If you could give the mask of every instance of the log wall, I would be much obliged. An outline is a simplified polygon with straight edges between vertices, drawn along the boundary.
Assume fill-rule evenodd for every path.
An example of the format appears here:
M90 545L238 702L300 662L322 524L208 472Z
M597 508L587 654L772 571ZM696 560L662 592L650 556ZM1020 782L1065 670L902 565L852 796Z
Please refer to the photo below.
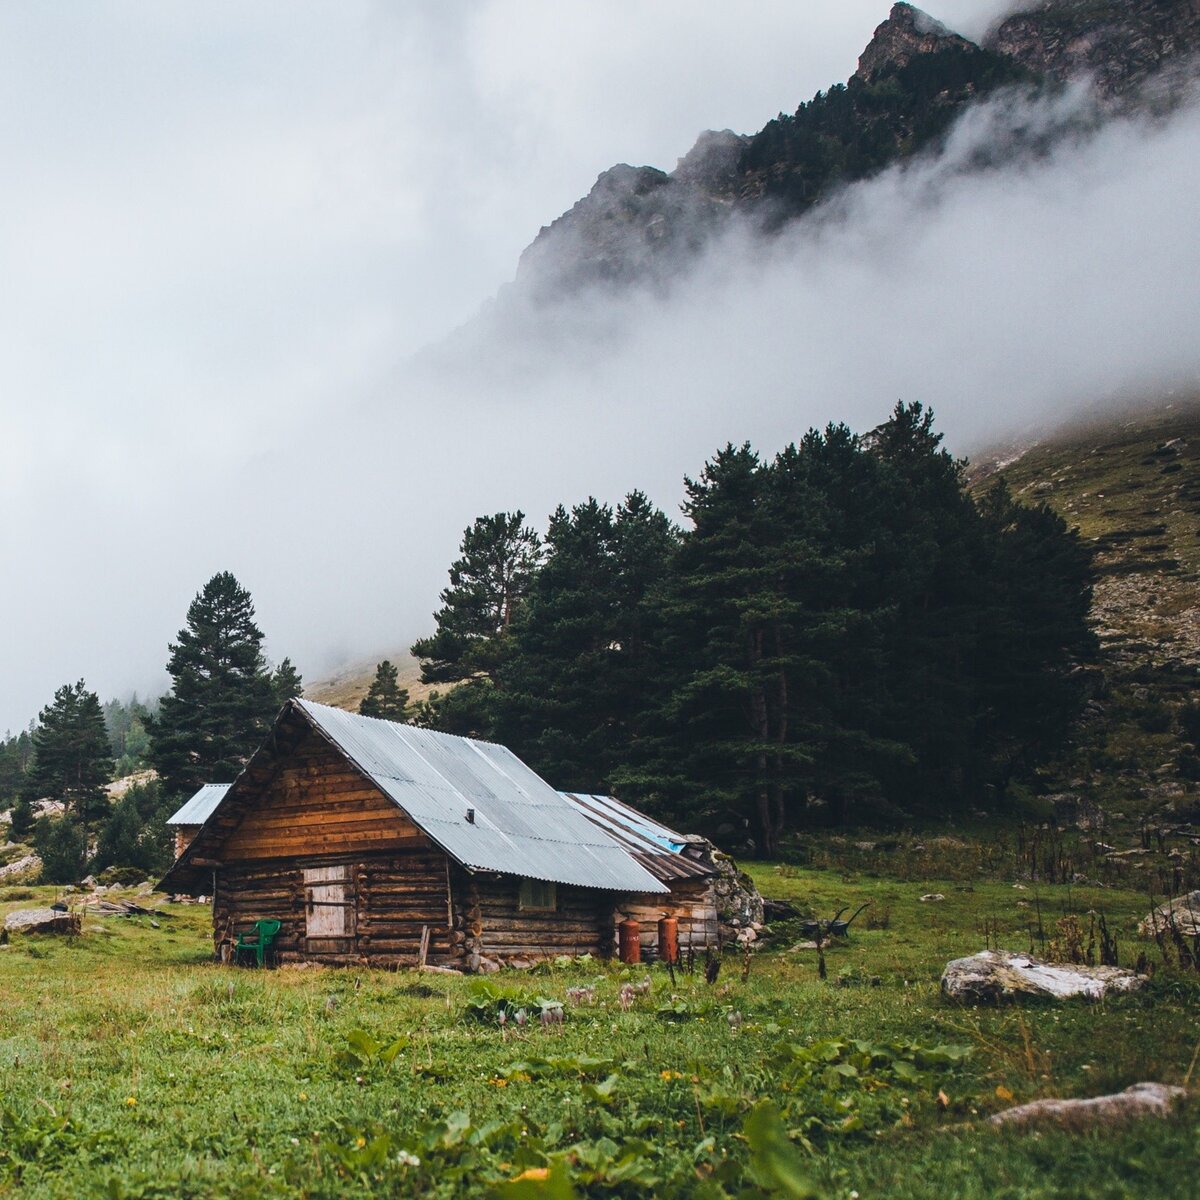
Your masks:
M309 734L267 783L221 848L223 863L312 855L352 854L417 847L427 843L425 836L395 805L317 734Z
M214 901L214 936L218 952L252 930L256 919L278 919L282 926L272 946L281 962L304 960L385 965L416 965L424 927L430 930L426 961L434 965L455 965L462 956L464 938L453 938L454 915L450 905L446 856L429 844L406 852L336 860L311 858L238 864L220 869ZM305 872L314 875L313 867L347 865L345 901L353 905L354 919L345 926L354 932L346 938L309 937L309 905L315 885L327 897L330 886L305 882Z
M610 957L614 951L613 893L561 884L556 887L557 905L554 911L522 911L519 900L520 878L513 876L472 875L458 868L452 874L456 937L460 937L465 952L464 963L469 970L479 969L481 958L501 963L511 958L533 959L589 953L599 957Z
M631 916L640 923L640 939L644 958L657 956L658 947L657 922L665 913L677 918L678 924L678 942L681 952L689 947L700 953L709 947L719 948L719 928L715 892L711 878L672 880L670 895L625 895L618 899L615 921L619 922L625 916Z

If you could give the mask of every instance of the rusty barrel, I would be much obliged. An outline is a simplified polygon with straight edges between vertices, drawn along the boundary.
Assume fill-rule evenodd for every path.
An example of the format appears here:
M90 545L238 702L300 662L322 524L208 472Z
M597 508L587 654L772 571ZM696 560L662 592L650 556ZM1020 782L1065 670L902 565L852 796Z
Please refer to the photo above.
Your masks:
M640 926L639 922L631 917L620 922L618 927L619 939L619 958L622 963L639 963L641 959Z
M675 916L665 916L658 921L658 951L659 957L663 962L673 964L678 962L678 922Z

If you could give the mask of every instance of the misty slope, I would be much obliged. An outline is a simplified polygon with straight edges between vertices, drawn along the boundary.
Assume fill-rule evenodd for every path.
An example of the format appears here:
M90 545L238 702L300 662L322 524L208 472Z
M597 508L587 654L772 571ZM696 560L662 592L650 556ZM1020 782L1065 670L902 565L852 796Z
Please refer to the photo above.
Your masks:
M327 677L306 686L304 692L305 698L356 713L360 703L367 693L374 678L378 663L386 659L398 667L398 685L407 690L411 701L415 702L427 698L431 688L421 682L419 665L406 650L381 652L378 656L349 663Z
M1078 736L1074 752L1046 782L1052 790L1068 790L1101 801L1109 811L1151 815L1168 820L1200 817L1200 764L1195 694L1200 678L1200 396L1058 434L1003 465L980 457L973 470L980 486L998 472L1022 500L1047 503L1076 526L1097 552L1093 620L1100 644L1100 661L1089 718Z
M651 166L617 165L601 175L588 195L540 233L523 254L510 296L545 302L593 288L624 288L636 283L662 286L696 259L715 234L737 221L767 231L801 215L842 187L934 147L968 106L1006 86L1047 81L1052 85L1089 74L1102 103L1114 107L1142 102L1152 80L1163 82L1153 96L1173 95L1174 66L1185 77L1189 58L1200 46L1200 0L1049 0L1007 19L979 45L966 40L910 4L897 2L862 54L854 76L747 137L730 131L706 131L670 173Z

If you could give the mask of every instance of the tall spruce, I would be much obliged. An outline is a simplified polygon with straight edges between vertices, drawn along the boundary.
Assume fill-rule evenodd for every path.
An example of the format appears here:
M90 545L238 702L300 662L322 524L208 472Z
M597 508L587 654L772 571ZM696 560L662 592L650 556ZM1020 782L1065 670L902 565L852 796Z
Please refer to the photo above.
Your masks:
M538 533L526 525L524 514L520 511L479 517L464 532L458 555L449 572L449 586L440 594L441 606L434 616L436 633L413 644L410 652L421 661L421 680L425 683L457 683L451 691L432 694L419 713L421 723L449 732L471 736L494 737L495 718L494 703L501 670L511 645L511 633L541 561L542 547Z
M359 704L359 714L395 722L405 722L411 716L408 690L398 684L398 670L390 661L384 660L378 664L376 672L367 694Z
M113 761L102 708L97 695L81 681L58 688L52 703L41 710L33 737L33 762L23 784L23 794L28 801L48 799L63 803L69 819L86 824L105 818L109 807L105 787L112 775Z
M273 702L276 708L281 708L288 700L301 697L303 690L303 681L301 675L289 658L285 657L272 674L271 679Z
M503 658L504 641L520 609L541 560L541 543L537 533L526 525L522 511L479 517L464 531L458 559L450 566L449 585L441 594L442 607L435 613L436 633L413 644L410 652L421 661L421 678L424 683L442 683L478 679L495 681Z
M252 598L229 571L215 575L189 605L186 624L171 647L167 669L173 680L172 690L161 700L159 712L150 722L151 760L163 781L166 796L177 799L195 791L202 783L234 779L267 733L275 708L275 693L262 651L263 635L255 623Z
M646 677L656 666L648 660L643 601L664 576L677 547L678 530L641 492L634 492L614 510L592 498L568 511L561 506L549 519L544 564L532 581L526 604L512 632L512 644L495 699L495 735L561 788L588 791L606 790L614 770L627 760L631 726L639 710Z

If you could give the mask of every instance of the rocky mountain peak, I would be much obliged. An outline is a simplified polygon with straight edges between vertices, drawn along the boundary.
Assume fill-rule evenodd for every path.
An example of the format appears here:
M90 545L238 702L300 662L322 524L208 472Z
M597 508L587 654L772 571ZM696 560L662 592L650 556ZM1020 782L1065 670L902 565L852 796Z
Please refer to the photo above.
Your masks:
M738 177L738 168L741 156L750 139L725 128L721 131L708 130L701 133L692 149L678 161L672 176L677 181L695 186L707 194L717 196L729 194L735 187Z
M948 48L973 48L973 44L955 33L923 11L908 3L895 3L892 8L888 19L878 26L870 43L860 57L856 77L867 80L884 66L904 67L917 55L936 52Z
M1187 61L1200 50L1200 0L1044 0L1006 18L985 41L986 48L1011 57L1036 73L1062 80L1086 75L1092 77L1101 95L1111 98L1133 93L1169 65L1177 69L1159 82L1171 92L1190 75Z

